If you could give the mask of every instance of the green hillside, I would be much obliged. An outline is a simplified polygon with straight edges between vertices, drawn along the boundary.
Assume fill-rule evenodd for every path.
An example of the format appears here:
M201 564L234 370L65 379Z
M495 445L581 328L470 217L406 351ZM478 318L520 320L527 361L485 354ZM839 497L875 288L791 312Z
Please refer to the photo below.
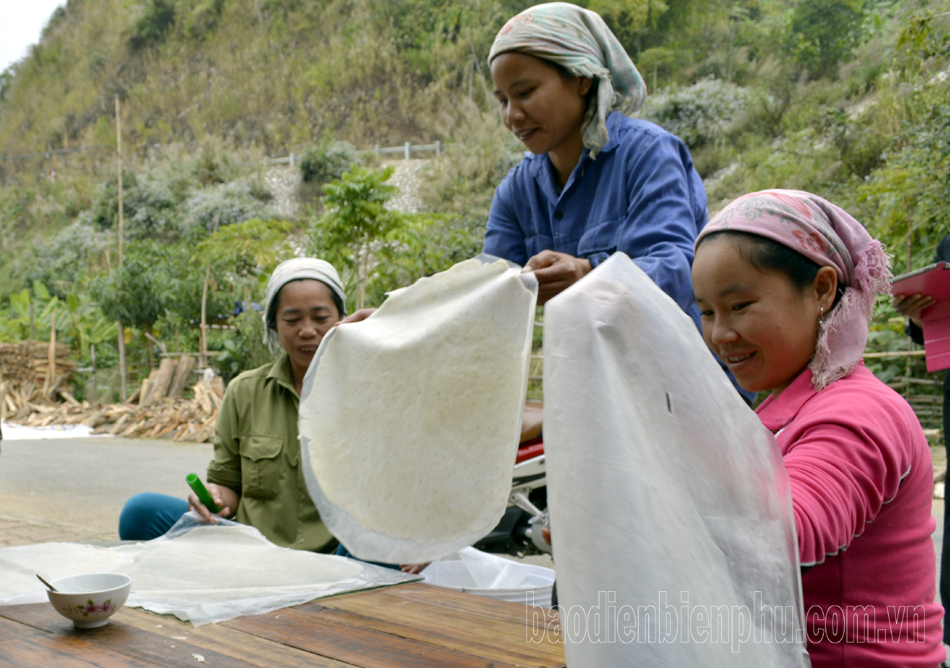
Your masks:
M54 15L31 54L0 75L0 301L0 341L25 337L25 305L33 301L43 312L70 309L70 319L57 318L58 335L82 352L97 331L102 364L112 363L109 323L119 316L133 325L132 359L144 367L152 350L143 333L157 333L180 350L193 349L206 277L213 315L225 316L260 291L259 281L274 264L302 247L335 260L353 292L376 304L386 292L477 251L493 189L519 156L520 145L499 125L485 61L493 36L507 18L532 3L513 0L71 0ZM714 211L739 194L764 187L802 188L828 197L856 214L894 253L896 270L926 264L950 222L950 1L742 0L732 3L694 0L592 0L583 4L603 14L639 66L652 93L642 114L679 135L690 145ZM365 223L361 237L334 222L332 200L321 201L322 188L356 161L374 168L372 157L353 148L439 140L448 147L423 180L424 212L386 215ZM278 213L262 158L304 155L297 214ZM258 360L253 318L244 314L238 334L217 335L211 343L229 374ZM120 277L118 266L115 97L121 101L126 268ZM357 171L340 185L344 196L388 198L380 173ZM883 305L873 346L902 346L903 336Z

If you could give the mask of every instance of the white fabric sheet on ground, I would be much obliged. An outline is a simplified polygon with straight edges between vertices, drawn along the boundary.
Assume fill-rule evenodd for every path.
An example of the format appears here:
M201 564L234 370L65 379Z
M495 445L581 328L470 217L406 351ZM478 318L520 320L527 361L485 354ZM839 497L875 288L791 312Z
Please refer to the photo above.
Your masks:
M535 277L504 261L481 256L390 294L380 309L365 321L336 328L324 338L304 381L300 406L300 430L305 476L311 494L327 527L355 556L372 561L406 563L432 561L477 541L495 526L505 510L510 490L527 382L537 289Z
M471 547L467 547L443 560L432 562L421 573L426 583L463 592L509 601L550 608L552 588L555 578L555 570L541 566L524 563L484 552Z
M83 438L92 436L93 429L85 425L80 424L72 425L54 425L43 427L29 427L3 421L2 426L3 440L38 440ZM111 434L96 434L97 437L111 438Z
M129 575L132 580L131 594L126 604L160 614L171 614L196 626L250 614L257 614L327 596L417 580L422 578L346 558L277 547L252 527L225 521L217 525L202 525L189 512L164 536L152 541L109 548L72 543L53 543L0 549L0 605L46 602L45 590L37 587L36 572L49 579L90 572L117 572Z
M809 665L804 643L797 545L787 479L774 439L736 392L706 346L692 320L625 255L618 253L547 305L545 316L545 431L549 503L565 651L569 666L801 667Z

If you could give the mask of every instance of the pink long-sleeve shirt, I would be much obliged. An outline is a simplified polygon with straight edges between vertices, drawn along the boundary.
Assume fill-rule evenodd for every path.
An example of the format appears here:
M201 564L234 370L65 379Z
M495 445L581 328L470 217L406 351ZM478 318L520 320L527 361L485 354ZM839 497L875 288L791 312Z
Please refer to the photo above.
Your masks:
M784 391L765 400L756 411L765 426L776 434L790 482L801 564L811 567L802 577L809 654L814 667L935 667L945 659L941 629L942 607L934 602L936 570L934 546L931 537L936 525L931 512L933 489L933 468L929 448L918 421L910 406L862 365L818 393L811 385L812 373L807 369Z

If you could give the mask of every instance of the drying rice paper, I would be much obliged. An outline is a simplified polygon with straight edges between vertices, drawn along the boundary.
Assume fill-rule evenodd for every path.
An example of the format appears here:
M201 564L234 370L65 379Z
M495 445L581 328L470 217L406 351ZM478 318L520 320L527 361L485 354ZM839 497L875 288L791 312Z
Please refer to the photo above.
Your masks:
M568 666L612 666L797 667L809 665L804 643L799 568L790 493L785 472L775 440L740 397L710 353L692 320L625 255L618 252L579 282L548 303L545 314L545 436L549 500L561 617L560 625Z
M357 558L388 563L428 562L455 552L485 536L499 522L507 504L520 431L530 355L537 285L533 276L502 260L481 256L390 294L380 309L365 321L335 328L324 338L304 381L300 405L301 450L308 489L327 527Z
M38 572L51 579L84 573L107 572L124 573L132 578L131 591L126 605L161 614L171 614L196 626L223 621L244 615L258 614L324 597L402 583L420 579L397 571L340 557L281 547L270 543L256 528L221 519L214 525L205 525L195 511L187 512L164 536L150 541L108 548L74 543L52 543L0 549L0 606L44 602L47 595L34 574Z

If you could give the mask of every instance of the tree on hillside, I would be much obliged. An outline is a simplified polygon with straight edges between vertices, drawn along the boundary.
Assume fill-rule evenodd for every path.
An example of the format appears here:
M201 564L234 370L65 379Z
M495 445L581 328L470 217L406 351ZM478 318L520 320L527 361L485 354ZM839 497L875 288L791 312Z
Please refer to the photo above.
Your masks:
M223 349L214 360L215 367L228 379L245 370L258 367L273 358L263 339L263 324L253 302L254 295L263 295L269 276L280 262L294 257L294 249L288 236L292 225L282 221L253 219L223 227L198 244L192 263L203 274L202 299L207 299L213 282L219 292L216 301L223 301L223 297L236 306L239 313L229 321L239 329L236 334L223 340Z
M892 149L883 165L873 171L860 190L872 206L877 218L873 232L890 249L906 248L908 241L913 243L911 266L907 266L907 253L895 252L896 271L907 271L932 261L934 248L947 232L950 221L950 86L924 69L923 63L936 55L950 53L950 26L935 23L929 13L913 17L901 34L896 45L903 55L894 62L906 78L912 92L901 96L907 118L899 135L892 138Z
M218 285L226 285L229 297L242 299L249 305L256 286L266 280L279 263L294 256L294 251L288 237L292 225L282 221L253 219L244 222L226 226L211 235L197 245L192 263L214 278Z
M385 242L393 232L405 223L402 214L387 209L385 205L397 192L397 188L385 182L394 174L392 166L376 171L354 165L351 170L344 173L341 178L324 185L324 214L311 225L311 245L315 255L330 262L353 276L356 287L356 310L365 306L366 289L373 263L371 259L374 244Z
M606 21L620 41L634 57L643 49L643 40L645 36L656 29L660 17L670 9L667 3L662 0L591 0L588 4L588 9L599 13Z
M834 73L838 64L853 56L856 47L860 44L861 26L864 16L862 0L802 0L792 13L788 29L786 46L800 66L806 69L813 78L823 77Z
M151 334L157 321L169 310L183 314L185 322L197 319L197 308L200 303L201 277L191 261L192 249L183 244L164 244L154 240L132 241L126 246L122 272L116 267L95 277L90 283L90 292L106 316L112 321L122 320L126 326L133 326Z
M147 5L145 11L136 23L134 32L130 40L130 45L135 49L141 49L154 44L160 44L174 25L176 16L174 0L151 0Z

